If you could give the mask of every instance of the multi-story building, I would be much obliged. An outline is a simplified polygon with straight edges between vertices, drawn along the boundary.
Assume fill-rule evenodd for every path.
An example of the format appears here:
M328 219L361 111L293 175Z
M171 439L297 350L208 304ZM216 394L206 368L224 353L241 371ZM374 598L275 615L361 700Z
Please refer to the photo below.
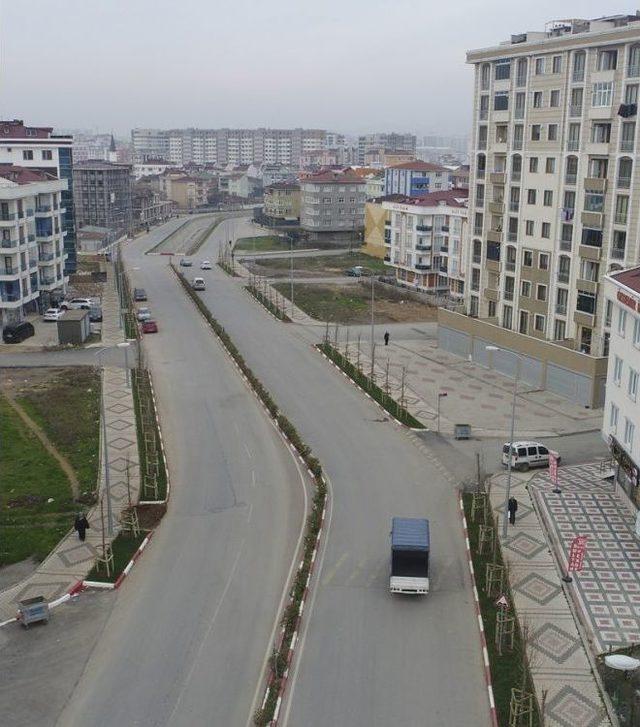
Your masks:
M170 200L164 199L160 193L152 188L146 183L139 183L134 186L132 198L132 205L133 223L134 229L139 229L144 228L164 222L172 216L174 211L175 203Z
M162 173L167 169L174 168L176 166L165 160L149 158L142 162L138 162L133 165L133 172L134 180L138 181L144 177L149 176L154 176Z
M366 181L349 169L320 172L301 179L301 201L300 222L303 229L313 232L346 232L355 233L363 229Z
M389 132L383 132L364 135L358 137L357 152L357 163L362 166L368 163L366 159L368 153L374 150L381 149L385 149L389 152L397 152L402 151L411 154L415 159L416 145L417 140L415 135L403 133Z
M407 196L421 197L432 192L441 191L450 189L453 175L451 170L443 166L421 161L412 161L385 168L385 176L384 195L401 194Z
M104 227L114 230L119 236L130 233L132 228L132 170L130 165L97 160L90 160L74 165L73 170L77 227L87 225Z
M539 339L559 341L582 352L601 356L607 347L602 276L614 266L627 267L639 260L638 235L640 196L636 159L638 94L640 83L640 17L623 15L592 20L568 20L548 24L544 32L518 34L498 46L468 52L468 62L475 65L475 77L470 209L469 214L471 234L466 304L470 315L490 319L504 328Z
M155 189L160 193L162 197L173 202L180 211L190 211L207 204L208 192L215 187L216 182L205 177L193 176L179 170L167 169L164 173L151 178L151 182Z
M446 294L455 299L462 299L464 292L465 241L467 233L467 215L468 189L453 189L448 191L433 192L422 197L384 198L378 202L387 213L385 223L385 244L388 250L385 260L394 268L397 281L404 286L423 292Z
M147 158L164 158L177 165L194 164L213 164L217 165L263 163L299 167L301 156L307 152L324 148L326 139L326 131L317 129L174 129L170 130L132 129L132 143L136 161L143 161Z
M0 164L0 326L21 321L26 313L38 311L38 300L45 307L54 299L63 299L67 279L63 270L65 261L62 192L67 188L67 182L39 171L9 164Z
M617 484L629 495L636 507L640 506L640 384L640 266L607 275L604 280L604 323L610 327L608 365L602 435L609 444L612 455L617 464L615 470Z
M277 222L278 221L290 222L298 220L300 216L300 185L296 182L280 182L264 188L264 215Z
M73 158L75 163L92 159L104 159L109 160L109 154L111 151L113 136L107 133L99 134L91 134L79 133L74 135L72 148L73 150Z
M12 120L10 121L0 121L0 163L17 165L40 171L66 181L67 185L62 191L62 223L64 231L65 275L76 271L76 232L73 193L73 179L72 175L73 159L72 148L73 136L53 134L52 127L27 127L22 120Z

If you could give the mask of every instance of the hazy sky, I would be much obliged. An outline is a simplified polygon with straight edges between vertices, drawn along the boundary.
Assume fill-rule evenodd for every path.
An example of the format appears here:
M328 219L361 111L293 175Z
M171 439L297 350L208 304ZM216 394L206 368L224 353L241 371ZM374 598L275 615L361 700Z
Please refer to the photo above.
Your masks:
M542 29L547 20L572 17L589 17L635 11L608 0L540 0L525 3L513 0L222 0L0 0L1 81L0 112L4 118L22 118L28 123L129 133L130 127L310 126L353 133L380 130L465 133L471 117L471 68L465 64L465 50L493 45L520 31Z

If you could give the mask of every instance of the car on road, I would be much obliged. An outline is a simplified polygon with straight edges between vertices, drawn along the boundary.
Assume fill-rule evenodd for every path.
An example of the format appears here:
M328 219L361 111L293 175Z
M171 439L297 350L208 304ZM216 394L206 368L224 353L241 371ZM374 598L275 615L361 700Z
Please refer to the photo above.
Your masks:
M541 443L533 441L515 441L512 447L512 460L511 465L513 469L525 471L532 467L549 467L550 450ZM503 466L508 466L509 458L510 443L508 442L503 445L502 454L502 462ZM556 453L558 464L561 459Z
M145 290L141 288L135 288L134 291L134 301L138 302L142 302L147 301L147 295Z
M193 281L192 282L192 288L195 290L205 290L206 288L205 280L201 277L194 277Z
M102 322L103 318L102 310L101 306L95 304L90 307L89 312L89 316L90 322Z
M158 333L158 327L156 321L152 320L153 319L149 319L142 322L141 329L144 334L153 333Z
M34 335L35 331L34 327L29 321L24 321L22 322L8 325L4 327L2 333L4 343L19 343Z
M142 307L137 310L136 317L139 322L142 322L151 319L151 313L149 307Z
M344 272L345 275L351 277L360 277L364 274L364 270L363 266L353 266L353 267L346 269Z
M70 300L61 301L60 308L64 310L71 310L84 309L89 310L94 303L90 298L75 297Z
M181 267L191 267L192 265L192 261L186 258L182 258L179 263Z
M43 315L43 321L48 322L55 322L63 315L65 311L59 308L52 307L46 310Z
M203 270L211 270L212 268L211 262L208 260L203 260L200 267Z

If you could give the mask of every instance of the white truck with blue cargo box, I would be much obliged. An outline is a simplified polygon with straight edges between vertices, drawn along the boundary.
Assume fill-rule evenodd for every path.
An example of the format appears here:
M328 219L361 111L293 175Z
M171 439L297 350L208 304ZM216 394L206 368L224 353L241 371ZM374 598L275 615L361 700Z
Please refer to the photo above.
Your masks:
M394 517L392 521L391 540L391 564L390 591L394 593L415 594L420 595L427 594L429 590L429 566L430 542L429 523L427 519Z

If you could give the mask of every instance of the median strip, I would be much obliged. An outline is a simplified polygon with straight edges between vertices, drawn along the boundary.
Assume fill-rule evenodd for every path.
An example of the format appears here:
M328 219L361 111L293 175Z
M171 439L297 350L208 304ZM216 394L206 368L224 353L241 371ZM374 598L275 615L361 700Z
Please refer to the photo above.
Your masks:
M283 697L291 667L305 603L307 599L317 552L321 539L327 504L327 485L319 460L313 456L311 448L305 443L294 426L280 410L272 397L247 364L229 335L181 273L172 265L173 270L186 292L208 323L228 354L265 408L285 440L304 463L315 484L315 491L310 512L307 516L302 557L289 591L289 601L281 617L281 631L269 660L269 672L263 700L260 707L253 716L253 722L258 727L277 723Z

